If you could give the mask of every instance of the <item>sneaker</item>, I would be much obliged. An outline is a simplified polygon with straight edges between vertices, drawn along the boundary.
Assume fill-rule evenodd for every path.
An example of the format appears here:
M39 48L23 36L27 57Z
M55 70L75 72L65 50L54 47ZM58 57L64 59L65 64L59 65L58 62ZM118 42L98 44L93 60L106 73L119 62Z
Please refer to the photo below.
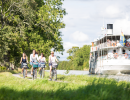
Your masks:
M52 81L51 77L49 80L50 81Z
M57 79L54 79L54 81L57 81Z

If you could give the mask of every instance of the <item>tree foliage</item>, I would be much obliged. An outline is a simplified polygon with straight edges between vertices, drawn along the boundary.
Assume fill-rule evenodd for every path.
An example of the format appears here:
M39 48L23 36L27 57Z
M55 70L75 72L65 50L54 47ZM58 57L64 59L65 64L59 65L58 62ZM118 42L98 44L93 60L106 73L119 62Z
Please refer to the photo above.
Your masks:
M0 57L0 61L9 62L18 62L22 53L24 52L29 56L33 49L34 49L39 52L43 52L47 57L50 53L50 51L53 47L55 51L58 51L62 53L64 51L63 46L61 34L62 33L58 30L65 27L65 25L62 20L64 15L66 15L66 11L62 7L62 0L1 0L0 3L0 29Z
M70 60L68 61L62 61L59 65L59 69L63 69L76 70L82 70L90 68L89 67L89 62L90 48L92 46L86 45L84 45L84 46L80 48L78 47L73 47L66 52L69 53L69 57L66 57Z

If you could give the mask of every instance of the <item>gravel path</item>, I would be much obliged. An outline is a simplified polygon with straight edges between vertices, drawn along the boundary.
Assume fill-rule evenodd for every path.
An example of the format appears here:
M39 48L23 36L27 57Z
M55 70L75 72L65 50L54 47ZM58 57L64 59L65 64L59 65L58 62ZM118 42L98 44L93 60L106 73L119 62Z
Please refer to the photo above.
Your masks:
M20 78L24 78L20 76L22 74L20 73L16 74L11 74L14 76ZM31 77L31 72L28 72L27 77L30 77L27 79L32 80L31 78L32 76Z
M25 79L32 80L31 72L29 71L27 75L27 78ZM14 76L20 78L24 78L20 76L22 74L20 73L16 74L11 74ZM61 81L57 80L56 82L60 82L69 83L66 81ZM37 79L40 79L40 77L37 77ZM54 81L53 79L52 81Z
M88 71L84 71L74 70L70 70L69 69L68 74L66 70L57 70L57 74L66 75L88 75L90 73ZM49 72L49 70L45 70L48 72Z
M66 75L87 75L91 77L96 77L94 76L99 77L105 77L111 79L109 78L116 79L118 81L129 81L130 83L130 74L126 74L112 75L89 75L89 72L87 71L83 71L71 70L67 72L66 70L57 70L57 74ZM13 74L13 76L21 78L24 78L20 76L20 74ZM28 73L28 77L31 77L31 73L29 71ZM46 72L49 72L49 70L46 70ZM38 78L39 78L39 77L38 76ZM30 80L31 80L31 79L30 78Z
M14 76L19 78L23 78L20 76L20 72L19 74L11 74Z

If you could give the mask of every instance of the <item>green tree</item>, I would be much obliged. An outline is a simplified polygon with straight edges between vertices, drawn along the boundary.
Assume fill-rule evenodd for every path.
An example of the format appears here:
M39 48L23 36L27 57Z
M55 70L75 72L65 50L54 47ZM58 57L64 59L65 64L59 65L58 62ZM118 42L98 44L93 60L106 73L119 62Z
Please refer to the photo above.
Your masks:
M74 60L72 59L76 56L74 55L75 53L79 48L80 47L74 46L70 49L66 51L68 52L66 53L69 53L69 56L66 58L69 60Z
M64 67L69 69L70 71L70 69L75 70L79 70L88 69L89 67L89 63L90 49L91 46L89 45L84 45L84 46L80 48L78 47L73 47L66 52L69 53L69 56L66 58L70 60L68 61L64 62L66 61L60 62L62 63L58 66L61 67L61 65L64 66Z
M18 62L22 53L23 52L27 53L28 57L32 51L32 49L34 49L39 52L43 52L47 57L50 53L50 51L53 47L55 51L60 51L61 53L64 51L63 46L60 29L65 27L65 25L62 21L63 17L66 13L65 9L62 8L62 0L1 0L0 3L0 11L1 9L0 16L0 28L1 26L0 35L0 40L1 38L0 45L0 57L1 55L0 61L8 62L12 61L14 62Z
M15 60L15 57L21 56L20 55L23 51L22 47L23 48L26 49L27 47L27 43L25 33L24 35L26 27L33 25L34 13L33 7L34 8L36 8L36 5L34 0L1 0L0 3L0 11L1 9L0 18L0 24L1 28L0 33L0 37L1 41L0 42L1 46L0 55L1 56L0 61L2 61L6 62L13 61L17 60L17 58Z
M80 48L76 46L73 46L71 49L67 50L67 54L68 52L70 56L74 56L72 55Z

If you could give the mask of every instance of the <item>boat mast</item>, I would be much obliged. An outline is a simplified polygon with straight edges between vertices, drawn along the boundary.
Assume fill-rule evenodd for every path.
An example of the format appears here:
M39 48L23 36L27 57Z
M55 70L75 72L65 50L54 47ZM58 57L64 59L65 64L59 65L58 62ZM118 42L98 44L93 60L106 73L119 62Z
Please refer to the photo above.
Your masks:
M104 51L103 47L104 49L104 38L105 34L104 36L105 31L104 22L104 15L103 18L103 27L101 27L101 67L103 67L103 61Z

